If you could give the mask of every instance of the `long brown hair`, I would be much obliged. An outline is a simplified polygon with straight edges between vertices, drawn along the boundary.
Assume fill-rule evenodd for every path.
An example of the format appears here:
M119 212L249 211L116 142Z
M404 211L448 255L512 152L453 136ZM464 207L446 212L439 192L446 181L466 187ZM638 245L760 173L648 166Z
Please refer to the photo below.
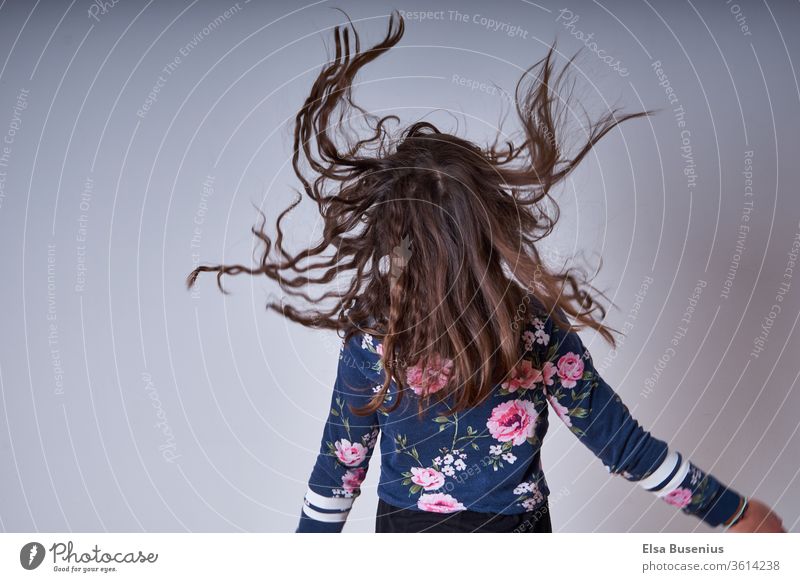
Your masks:
M570 157L561 151L562 125L569 101L557 93L573 57L555 78L553 72L554 43L544 58L526 70L515 86L515 108L522 126L518 146L513 138L481 147L420 120L392 136L386 125L401 121L396 115L375 116L353 102L351 83L359 70L398 43L404 32L403 16L393 11L385 39L363 52L354 26L334 27L335 57L320 73L295 120L293 167L306 195L316 202L325 227L319 243L294 254L283 247L282 219L303 199L302 193L277 218L274 259L271 239L264 230L266 217L252 231L264 248L256 266L232 265L199 266L186 278L190 288L200 272L217 272L217 286L225 293L220 277L242 273L264 275L278 283L285 294L312 302L335 298L331 308L299 309L282 300L265 306L304 326L342 331L346 342L355 332L370 333L383 342L384 388L358 414L393 410L401 401L411 363L424 367L438 356L453 361L447 385L436 393L437 402L449 398L451 412L474 407L490 394L494 386L512 373L520 358L521 324L533 296L559 326L577 329L592 327L614 346L613 329L602 323L606 312L593 295L605 296L591 285L582 270L572 267L562 271L551 268L541 257L535 243L552 232L560 212L549 191L578 165L598 140L623 120L648 115L649 111L620 115L615 108L590 125L585 143ZM354 142L348 115L355 110L372 135ZM314 300L303 290L314 284L329 284L335 277L337 285ZM392 406L383 407L392 380L400 391ZM353 275L345 284L340 283L344 274ZM565 313L577 322L572 326L564 317ZM332 246L333 257L321 256Z

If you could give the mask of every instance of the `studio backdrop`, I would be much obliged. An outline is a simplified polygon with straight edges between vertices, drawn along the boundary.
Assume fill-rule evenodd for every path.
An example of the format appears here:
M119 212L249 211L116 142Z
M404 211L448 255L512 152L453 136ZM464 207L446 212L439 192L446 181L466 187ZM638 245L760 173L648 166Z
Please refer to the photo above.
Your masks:
M15 1L0 3L0 322L0 529L7 531L291 531L295 529L329 405L342 340L330 331L307 329L263 308L282 294L279 287L263 277L225 277L225 296L209 275L188 291L185 276L199 264L250 263L258 258L252 229L265 213L268 228L302 188L291 169L294 117L320 70L333 57L333 27L352 20L366 46L382 40L393 8L405 16L405 35L399 45L366 67L355 81L354 98L375 115L397 114L402 126L423 119L485 146L499 132L514 132L514 82L554 44L559 62L573 58L574 96L592 118L618 106L623 111L654 110L654 115L626 122L605 137L554 195L562 208L558 228L540 247L550 264L581 264L598 273L593 282L613 302L605 322L625 333L614 350L594 332L580 332L598 370L644 427L734 488L769 503L794 532L800 519L799 429L800 209L800 113L798 3L775 0L698 2L549 1L313 2L222 0ZM553 422L542 451L554 532L710 532L706 525L612 474L563 426ZM286 218L287 247L308 247L322 237L318 206L307 198ZM378 454L344 531L374 531ZM571 123L579 143L584 112L577 109Z

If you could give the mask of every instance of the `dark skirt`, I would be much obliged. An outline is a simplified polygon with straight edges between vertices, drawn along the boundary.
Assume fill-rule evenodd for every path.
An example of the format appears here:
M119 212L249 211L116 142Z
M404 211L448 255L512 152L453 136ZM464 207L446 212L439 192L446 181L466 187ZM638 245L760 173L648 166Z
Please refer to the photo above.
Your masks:
M445 514L398 508L387 503L379 498L375 527L376 533L462 532L467 533L494 532L525 533L553 533L547 501L532 511L512 515L483 513L466 510Z

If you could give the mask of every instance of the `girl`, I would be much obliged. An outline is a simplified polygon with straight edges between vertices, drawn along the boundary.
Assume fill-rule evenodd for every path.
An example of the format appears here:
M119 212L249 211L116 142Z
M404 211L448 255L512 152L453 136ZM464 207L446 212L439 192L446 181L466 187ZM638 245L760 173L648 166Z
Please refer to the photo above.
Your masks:
M782 531L781 520L764 505L737 492L643 429L596 369L576 330L590 326L614 346L613 329L602 323L606 310L595 301L590 283L573 268L560 273L546 266L535 243L552 232L559 210L549 191L575 168L598 140L622 121L651 113L622 114L612 111L590 126L587 141L570 157L561 150L561 122L568 105L557 94L565 69L553 77L553 51L525 72L515 88L516 110L522 125L521 145L509 140L482 148L425 122L413 123L393 138L387 126L397 116L376 117L353 102L351 87L358 70L397 44L405 30L402 16L393 12L385 40L363 52L355 28L335 28L335 58L321 71L295 121L293 166L306 194L317 203L325 225L321 242L294 255L282 247L281 221L302 199L302 195L278 216L275 259L271 258L272 241L261 226L252 230L265 247L257 268L235 265L200 266L187 278L190 288L201 271L215 271L220 290L222 274L262 274L278 282L286 295L315 301L301 288L338 279L336 287L317 300L335 298L333 306L303 311L282 302L266 306L303 325L344 332L330 409L300 515L297 532L341 532L376 448L380 446L381 468L375 529L379 532L496 531L551 532L548 488L539 453L549 424L548 409L616 475L635 483L680 510L729 531ZM355 141L356 123L368 126L369 136ZM533 83L522 84L536 66ZM333 246L333 257L320 256Z

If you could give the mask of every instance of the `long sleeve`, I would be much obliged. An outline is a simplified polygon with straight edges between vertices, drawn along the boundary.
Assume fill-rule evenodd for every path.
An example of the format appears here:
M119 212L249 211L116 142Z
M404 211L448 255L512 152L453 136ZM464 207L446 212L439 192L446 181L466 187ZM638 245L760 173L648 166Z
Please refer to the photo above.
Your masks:
M745 498L696 466L678 451L670 448L667 443L654 437L632 417L627 406L598 373L587 350L576 332L561 329L548 317L549 326L537 321L540 332L550 336L541 363L546 397L551 407L572 433L601 460L609 471L639 485L671 505L697 517L712 526L727 525L736 520L746 502Z
M349 409L365 405L374 395L372 389L374 385L365 372L372 366L367 356L368 352L362 346L363 338L357 333L347 342L343 342L339 355L338 367L329 411L323 431L319 453L310 476L298 526L295 532L341 532L354 501L360 493L360 486L366 475L368 464L377 441L379 427L377 414L358 416Z

